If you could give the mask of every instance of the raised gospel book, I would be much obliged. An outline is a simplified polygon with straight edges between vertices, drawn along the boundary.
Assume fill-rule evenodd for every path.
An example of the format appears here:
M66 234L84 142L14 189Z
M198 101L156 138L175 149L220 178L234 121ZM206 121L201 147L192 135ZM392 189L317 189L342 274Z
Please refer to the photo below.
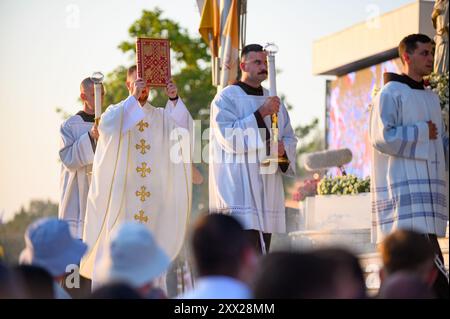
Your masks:
M147 38L137 38L136 45L136 57L137 73L138 77L144 79L149 87L165 87L171 77L170 58L170 45L169 40L165 39Z

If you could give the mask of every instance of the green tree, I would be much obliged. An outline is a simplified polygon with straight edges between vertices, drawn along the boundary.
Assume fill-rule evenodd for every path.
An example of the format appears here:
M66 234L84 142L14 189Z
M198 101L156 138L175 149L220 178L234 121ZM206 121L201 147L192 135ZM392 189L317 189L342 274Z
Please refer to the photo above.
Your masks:
M104 84L106 90L104 100L103 107L103 111L110 105L115 104L126 98L128 95L128 91L126 85L126 80L127 68L123 66L118 66L120 67L115 68L111 73L107 74Z
M135 60L135 52L136 50L135 41L137 37L166 38L170 40L171 50L172 77L177 85L179 93L185 103L188 107L194 119L199 115L200 110L205 109L209 109L209 105L213 98L216 90L211 83L210 57L207 51L207 46L199 36L195 37L190 36L187 30L174 21L162 17L162 12L158 7L151 11L143 10L141 17L132 24L128 31L132 40L128 41L123 41L118 47L123 53L128 53L133 64ZM126 76L126 67L120 66L106 76L105 86L107 90L105 98L105 106L116 103L125 98L128 94L125 84ZM164 89L152 89L152 103L156 106L164 106L167 100L167 97Z
M28 209L22 208L15 214L13 219L7 223L3 224L0 224L0 245L3 249L4 256L3 257L6 262L10 264L13 264L18 262L20 251L25 247L24 236L27 227L36 220L43 217L57 217L58 211L58 205L48 200L47 201L41 200L32 200L29 205Z

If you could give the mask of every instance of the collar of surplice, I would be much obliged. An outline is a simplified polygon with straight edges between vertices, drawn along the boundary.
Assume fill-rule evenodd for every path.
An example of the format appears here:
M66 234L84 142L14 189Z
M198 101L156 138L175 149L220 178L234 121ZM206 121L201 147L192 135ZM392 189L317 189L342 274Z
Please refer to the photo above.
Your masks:
M92 122L93 124L94 120L95 115L93 114L89 114L84 111L80 111L75 115L79 115L82 118L84 122Z
M425 90L424 81L418 82L414 80L408 76L404 74L399 75L399 74L387 72L385 73L384 74L384 83L385 85L390 82L399 82L407 85L412 89L421 90Z
M259 96L263 96L264 94L263 88L264 87L260 86L257 88L255 88L241 81L238 81L233 84L234 85L238 86L248 95Z

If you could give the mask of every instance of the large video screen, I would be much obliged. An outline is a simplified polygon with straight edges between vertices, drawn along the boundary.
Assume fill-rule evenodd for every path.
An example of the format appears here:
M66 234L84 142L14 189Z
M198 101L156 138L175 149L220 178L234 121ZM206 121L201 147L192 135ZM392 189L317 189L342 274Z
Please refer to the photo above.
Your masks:
M369 112L369 108L372 102L372 95L375 89L380 89L383 84L383 73L388 72L401 73L401 60L397 58L358 71L347 74L327 83L326 122L326 141L328 149L332 149L349 148L353 154L353 160L345 167L347 173L355 175L359 177L365 177L370 175L370 170L371 150L368 138ZM333 170L332 174L337 173Z

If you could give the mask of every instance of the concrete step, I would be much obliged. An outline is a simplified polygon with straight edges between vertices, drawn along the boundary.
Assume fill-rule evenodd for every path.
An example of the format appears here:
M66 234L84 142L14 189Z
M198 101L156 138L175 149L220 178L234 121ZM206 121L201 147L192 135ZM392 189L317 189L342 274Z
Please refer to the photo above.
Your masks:
M371 234L370 229L342 229L340 230L317 230L297 231L289 233L289 236L291 240L291 248L298 250L312 249L331 246L337 246L345 248L356 254L371 253L376 251L376 245L371 243Z

